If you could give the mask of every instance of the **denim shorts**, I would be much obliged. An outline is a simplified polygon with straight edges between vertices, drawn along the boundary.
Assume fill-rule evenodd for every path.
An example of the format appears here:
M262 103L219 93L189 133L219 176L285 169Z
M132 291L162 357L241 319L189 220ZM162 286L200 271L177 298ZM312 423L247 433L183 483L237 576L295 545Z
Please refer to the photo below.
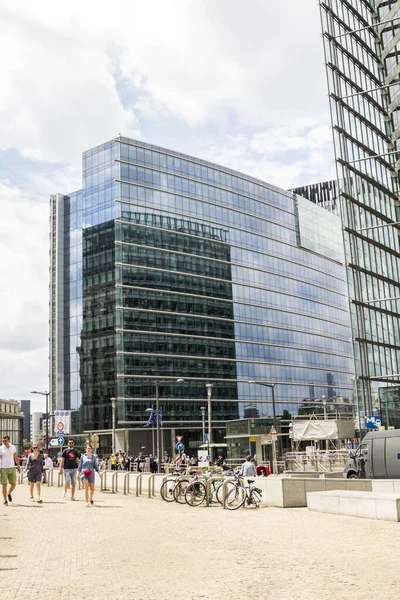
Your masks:
M77 472L77 468L73 469L64 469L64 483L68 485L76 485Z

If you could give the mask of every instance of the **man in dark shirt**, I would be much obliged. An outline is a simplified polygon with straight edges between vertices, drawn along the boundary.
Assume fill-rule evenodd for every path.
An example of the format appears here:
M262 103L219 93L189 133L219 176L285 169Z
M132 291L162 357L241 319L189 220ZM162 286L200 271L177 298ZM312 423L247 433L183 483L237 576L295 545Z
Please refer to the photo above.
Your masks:
M60 463L60 473L64 472L64 489L63 498L65 498L68 489L71 485L71 500L76 501L75 494L76 482L77 470L79 463L79 457L78 453L74 448L74 440L69 438L68 443L68 448L63 451Z

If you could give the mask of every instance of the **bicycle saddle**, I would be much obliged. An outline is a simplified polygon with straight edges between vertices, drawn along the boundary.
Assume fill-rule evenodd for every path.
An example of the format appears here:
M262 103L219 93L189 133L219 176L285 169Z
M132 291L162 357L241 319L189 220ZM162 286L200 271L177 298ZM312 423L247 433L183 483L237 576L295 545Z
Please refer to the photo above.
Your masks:
M254 480L252 479L247 479L248 484L254 483Z

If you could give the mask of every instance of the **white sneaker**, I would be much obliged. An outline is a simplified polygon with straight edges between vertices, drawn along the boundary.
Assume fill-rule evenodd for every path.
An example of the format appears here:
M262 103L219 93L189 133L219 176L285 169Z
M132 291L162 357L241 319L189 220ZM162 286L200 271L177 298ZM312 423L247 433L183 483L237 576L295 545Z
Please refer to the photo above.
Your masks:
M66 492L64 491L62 495L62 498L65 498L66 496Z
M36 501L35 500L34 497L31 497L30 500L32 502Z
M90 507L90 503L87 503L86 506L88 509Z

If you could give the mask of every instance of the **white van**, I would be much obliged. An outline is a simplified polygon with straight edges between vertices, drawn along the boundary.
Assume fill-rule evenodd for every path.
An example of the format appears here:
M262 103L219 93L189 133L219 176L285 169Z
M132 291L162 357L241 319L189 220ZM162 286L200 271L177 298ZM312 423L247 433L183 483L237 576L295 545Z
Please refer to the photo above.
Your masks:
M349 478L386 479L395 479L400 478L400 429L395 430L377 431L370 432L364 437L358 449L353 453L351 453L349 461L345 466L344 471L344 477Z

